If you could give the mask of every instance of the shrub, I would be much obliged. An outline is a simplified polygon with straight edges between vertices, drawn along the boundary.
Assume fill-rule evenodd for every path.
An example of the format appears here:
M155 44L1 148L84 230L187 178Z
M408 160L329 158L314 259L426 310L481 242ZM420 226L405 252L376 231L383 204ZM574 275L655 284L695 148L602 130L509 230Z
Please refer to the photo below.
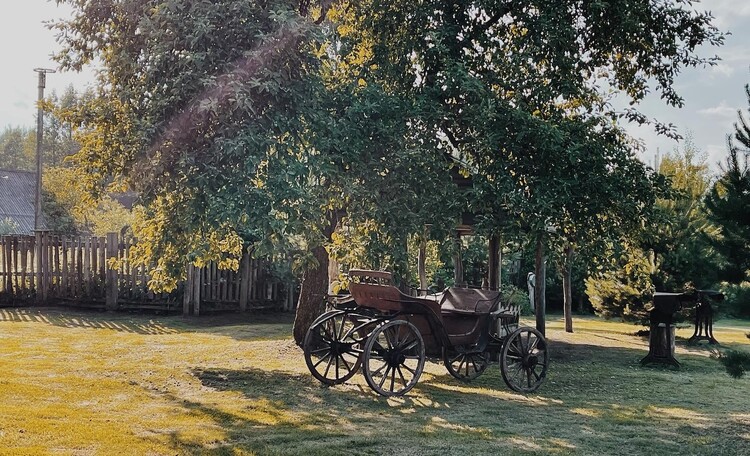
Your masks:
M750 281L746 280L738 284L732 284L725 282L721 282L720 290L725 294L725 299L722 305L722 310L731 316L745 318L750 317Z
M739 379L744 375L745 371L750 369L750 354L743 352L728 350L722 353L719 353L716 357L724 366L727 373L735 379Z
M642 322L648 321L648 313L654 290L651 275L654 269L653 259L639 249L629 249L607 270L601 271L589 277L585 280L587 294L596 313L605 318L620 318L624 320Z

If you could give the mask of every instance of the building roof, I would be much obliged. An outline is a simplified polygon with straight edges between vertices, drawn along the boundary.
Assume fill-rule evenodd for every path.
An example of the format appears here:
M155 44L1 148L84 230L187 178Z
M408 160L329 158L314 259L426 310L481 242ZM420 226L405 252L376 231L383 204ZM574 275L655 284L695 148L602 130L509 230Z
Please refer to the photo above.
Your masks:
M12 220L18 227L18 234L34 234L36 176L36 172L0 169L0 222L8 219Z

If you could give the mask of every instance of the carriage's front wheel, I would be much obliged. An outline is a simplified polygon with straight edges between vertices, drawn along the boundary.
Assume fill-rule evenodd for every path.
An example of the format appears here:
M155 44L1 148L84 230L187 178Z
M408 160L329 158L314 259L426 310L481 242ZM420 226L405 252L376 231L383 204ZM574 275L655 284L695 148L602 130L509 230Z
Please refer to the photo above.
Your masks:
M363 359L363 370L365 378L369 386L378 393L384 396L399 396L404 394L414 387L423 371L425 359L425 346L421 335L414 325L404 320L393 320L375 329L368 338L364 348Z
M333 310L323 314L311 326L306 335L303 345L305 360L308 367L313 376L324 384L331 385L342 383L352 377L358 371L360 364L361 342L358 335L360 326L356 315L346 311Z
M466 382L470 381L480 376L486 369L490 362L490 356L489 352L460 352L454 349L445 349L443 359L446 368L451 375L459 380Z
M529 327L521 327L508 335L503 346L501 354L501 373L506 384L514 391L528 393L536 391L545 379L549 361L546 338L537 330Z

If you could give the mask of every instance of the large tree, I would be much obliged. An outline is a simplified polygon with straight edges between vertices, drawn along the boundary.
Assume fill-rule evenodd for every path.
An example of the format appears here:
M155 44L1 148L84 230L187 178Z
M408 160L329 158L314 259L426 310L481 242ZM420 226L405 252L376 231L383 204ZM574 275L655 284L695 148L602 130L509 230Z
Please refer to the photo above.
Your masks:
M711 218L722 230L715 244L725 259L720 268L720 279L735 283L747 279L750 269L750 167L748 162L750 154L750 126L740 110L738 113L739 123L735 124L734 137L728 137L728 155L722 167L722 173L719 179L711 188L706 198L706 204ZM750 104L750 85L746 85L745 90Z
M98 95L75 116L82 148L75 158L91 178L92 189L104 183L126 183L141 193L144 207L133 230L140 241L136 253L141 261L156 264L153 285L173 288L189 262L218 261L222 267L236 267L244 247L260 256L288 248L304 271L294 335L298 343L320 310L327 287L327 243L345 216L350 222L374 219L390 231L392 239L405 239L410 226L423 222L424 206L415 204L421 195L436 200L445 188L433 177L435 147L414 137L407 127L420 125L412 103L358 77L359 63L337 49L336 29L319 26L321 14L295 2L226 0L219 2L81 0L68 2L77 7L73 19L57 24L66 48L58 57L65 67L76 68L97 55L103 63Z
M142 192L146 206L144 222L136 226L144 257L158 261L156 281L172 287L187 261L217 260L234 266L244 242L261 252L301 233L313 264L321 269L327 257L322 249L344 212L351 220L375 219L394 244L406 245L406 235L436 205L438 192L428 192L452 155L474 176L475 190L471 209L486 216L483 230L491 234L508 213L544 247L547 232L572 200L563 191L574 187L553 170L562 163L575 163L577 150L605 142L628 155L618 132L605 121L622 116L646 122L637 111L616 112L609 107L603 83L638 101L648 92L650 79L670 104L682 103L671 84L681 67L711 63L694 52L701 43L719 43L723 38L710 23L710 15L693 12L681 0L601 2L428 1L358 2L320 2L318 9L287 1L66 0L78 10L73 19L58 24L65 47L59 58L64 67L75 68L96 56L104 63L99 96L81 119L84 134L79 158L95 176L123 175ZM594 193L591 198L605 202L609 199ZM603 169L619 166L612 159ZM630 175L614 172L614 180ZM449 215L456 204L449 198Z
M596 2L572 0L558 2L474 1L447 2L398 0L390 2L364 1L348 2L339 18L343 43L366 58L361 77L382 82L388 89L416 99L423 110L426 137L440 137L446 150L466 163L474 181L475 197L472 209L483 216L485 232L492 233L504 225L528 233L527 239L537 245L537 324L543 328L544 251L550 242L549 231L557 225L615 224L626 219L613 217L623 194L630 195L636 223L655 198L654 192L630 193L651 186L652 175L636 163L635 154L611 120L623 118L644 123L650 120L634 109L617 112L609 103L610 89L636 104L654 87L670 105L681 105L682 100L673 88L674 78L681 68L713 63L713 59L700 57L695 51L702 43L720 44L724 37L711 23L711 14L696 12L683 0ZM570 243L582 235L562 228L556 236ZM672 133L671 127L654 122L659 132ZM589 165L603 174L587 173ZM575 187L581 185L591 193L585 194Z

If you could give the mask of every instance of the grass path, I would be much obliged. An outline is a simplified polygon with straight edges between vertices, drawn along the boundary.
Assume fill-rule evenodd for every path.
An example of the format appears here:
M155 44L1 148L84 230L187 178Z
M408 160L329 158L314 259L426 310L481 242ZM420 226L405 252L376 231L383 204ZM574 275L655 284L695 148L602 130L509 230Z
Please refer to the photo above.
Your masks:
M576 319L574 335L563 333L561 321L552 317L549 324L552 358L548 379L537 394L526 396L513 393L504 384L496 365L470 385L461 384L449 376L442 365L429 362L418 386L405 398L385 400L371 392L359 374L348 384L330 388L320 386L307 371L302 354L290 339L290 317L233 315L195 319L81 312L45 309L0 309L0 454L121 455L244 454L323 455L350 454L437 455L526 454L637 455L641 454L750 455L750 379L733 380L725 374L705 346L688 347L683 342L693 331L689 328L679 329L677 357L684 367L679 372L659 367L643 368L637 363L647 352L647 340L634 336L635 326L589 318ZM747 321L719 321L715 336L725 345L750 351Z

